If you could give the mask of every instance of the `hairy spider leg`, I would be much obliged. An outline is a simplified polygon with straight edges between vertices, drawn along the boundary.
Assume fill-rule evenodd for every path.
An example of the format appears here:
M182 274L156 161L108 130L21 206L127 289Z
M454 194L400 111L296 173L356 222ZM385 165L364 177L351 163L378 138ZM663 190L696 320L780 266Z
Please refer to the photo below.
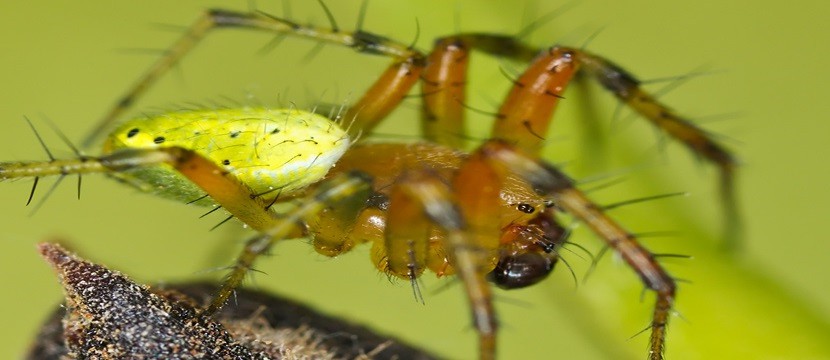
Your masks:
M324 182L312 193L305 197L300 205L283 216L269 228L260 231L260 234L247 241L244 248L236 260L231 272L225 279L219 291L203 313L207 315L212 315L221 309L236 289L241 286L246 274L251 270L254 262L259 256L268 252L275 242L296 237L291 235L292 230L307 217L320 213L324 208L337 206L340 202L358 199L365 202L371 188L371 179L364 174L356 171L352 171L331 178ZM196 183L210 195L211 191L200 183ZM272 214L267 207L260 210L266 213ZM245 218L239 218L244 222ZM249 191L248 196L252 195Z
M505 191L516 191L505 185L513 175L527 181L540 197L553 200L558 207L585 223L626 261L647 287L658 294L652 317L649 358L662 360L666 328L676 292L675 282L661 266L650 252L638 243L636 237L603 213L602 208L594 203L578 190L570 179L552 165L536 159L503 140L490 140L468 156L460 158L457 172L451 178L451 191L446 190L446 178L439 177L440 169L431 168L406 171L392 186L385 228L386 254L381 269L402 278L414 279L421 273L427 251L423 239L430 235L423 227L432 222L447 230L449 225L440 225L443 218L451 219L456 215L428 216L430 209L444 209L443 201L454 201L463 222L464 236L457 239L448 234L445 240L446 251L465 288L472 312L474 324L479 334L481 358L491 358L495 353L495 340L498 327L490 289L485 277L493 268L500 255L495 252L513 235L511 226L504 227L493 219L499 219L504 206L501 199ZM384 148L378 152L378 161L386 164L397 161L396 154L387 159L382 154L394 154L393 145L378 144L358 146L358 151L367 151L376 146ZM381 177L390 175L383 170L367 168L361 170ZM551 218L551 210L534 219L537 224ZM421 206L427 214L418 213ZM536 228L531 225L524 230Z
M422 84L423 109L422 114L424 134L428 139L459 148L464 132L464 89L469 49L474 49L493 55L531 63L527 69L513 82L513 86L498 111L491 133L493 137L513 142L525 152L536 154L542 149L558 101L577 72L585 71L621 101L671 137L682 143L696 155L719 166L721 197L725 210L728 233L725 247L734 248L739 242L740 218L735 191L735 174L738 163L735 157L708 133L660 102L640 86L641 82L624 69L609 60L581 49L557 46L541 51L527 45L512 37L501 35L477 33L466 33L438 39L432 52L428 58Z
M204 314L211 314L218 311L244 279L245 275L257 257L267 251L277 240L297 238L305 235L305 229L299 225L305 217L313 215L346 199L356 197L366 199L371 180L357 171L340 174L327 180L313 193L305 198L302 205L281 216L270 210L273 202L253 193L249 186L242 182L230 172L211 160L194 151L179 147L162 147L153 149L119 149L105 156L65 160L53 160L41 162L16 162L0 163L0 180L57 175L122 172L144 167L169 165L203 190L218 204L241 221L261 234L249 240L217 295L206 309Z
M271 204L261 197L252 196L250 188L240 181L227 170L193 150L180 147L159 147L154 149L140 148L123 148L99 157L86 157L66 160L60 159L37 162L10 162L0 163L0 180L5 180L55 175L64 176L72 174L109 173L124 172L144 167L152 167L167 164L209 193L213 199L229 212L243 221L257 231L264 231L274 226L278 219L275 213L267 210ZM296 236L302 236L305 232L300 228L295 226L290 233Z
M464 143L465 126L464 121L464 114L466 110L463 105L466 98L466 76L469 60L469 51L465 44L454 38L450 37L436 40L433 47L433 51L428 55L426 68L422 76L421 87L421 123L423 136L428 140L460 149L465 148Z
M469 212L470 205L474 206L475 202L464 204L473 194L489 197L486 201L493 202L494 206L482 208L486 213L498 210L498 190L494 194L492 188L464 185L468 191L458 194L455 185L451 188L440 177L428 170L407 172L395 186L392 193L386 230L386 242L391 246L388 250L388 261L391 272L400 268L414 278L411 268L418 265L411 260L426 255L427 249L422 245L433 223L445 232L443 245L458 276L464 287L472 314L473 322L479 336L479 359L495 359L496 349L496 331L497 327L490 288L485 275L493 268L489 264L498 239L498 228L489 227L492 233L480 233L475 225L476 219L481 218L474 208ZM476 166L468 166L465 162L455 179L463 181ZM494 244L480 247L482 241ZM415 242L422 243L419 248L414 247ZM413 252L423 254L410 257ZM494 223L491 217L488 225Z
M301 25L297 23L261 12L246 13L217 9L210 9L203 13L167 51L144 73L136 81L105 114L82 143L83 148L89 148L104 132L166 73L195 47L212 29L237 28L258 30L281 34L287 34L312 39L317 42L330 43L353 48L358 52L383 55L398 59L399 68L406 74L407 63L406 59L415 59L423 57L410 47L365 31L347 32L336 29ZM391 106L386 105L375 108L368 106L373 102L359 101L354 108L361 109L362 117L369 120L355 119L355 128L371 128L370 124L386 116L401 99L397 99ZM418 78L416 73L411 83L404 83L399 86L408 90ZM355 113L350 113L347 118L351 121ZM389 81L382 81L389 88Z
M541 147L558 100L581 65L619 98L652 122L656 126L687 145L694 152L717 164L721 168L722 194L730 220L738 220L733 190L736 161L729 152L714 141L710 136L690 122L678 116L640 88L637 80L621 68L602 58L578 49L562 47L554 47L538 56L517 80L499 111L492 132L492 138L506 140L527 154L537 154ZM637 243L635 237L602 213L602 208L595 205L573 186L573 182L555 168L549 167L550 176L563 184L548 190L558 206L587 224L626 260L639 275L648 288L657 292L657 300L653 314L650 353L652 358L661 358L665 340L665 329L675 293L675 282L660 266L649 252ZM436 53L443 49L452 56L434 56L449 66L455 66L454 70L445 70L445 73L460 73L466 69L466 54L461 54L462 49L472 46L489 53L525 60L537 52L509 37L485 34L463 34L437 41ZM464 76L446 76L442 85L434 78L423 81L431 87L444 88L444 94L454 100L438 102L445 107L433 108L432 118L453 123L452 119L462 106L455 84L463 83ZM424 86L424 97L440 96L441 92ZM523 177L532 177L527 171L515 171ZM736 239L727 239L727 245L736 243ZM537 176L543 172L536 168ZM452 124L449 131L456 131Z
M483 145L481 151L507 171L518 175L527 180L540 195L552 198L559 207L584 223L622 257L637 274L646 287L656 293L656 300L652 318L649 352L649 359L658 360L663 358L666 330L676 291L675 281L662 267L651 253L637 242L636 236L625 230L612 219L603 213L602 207L594 203L583 194L565 174L552 165L536 159L503 142L489 141Z
M379 268L386 272L412 281L424 271L431 256L429 242L434 239L431 231L434 223L444 232L440 237L443 251L439 253L459 277L464 287L472 314L473 323L479 336L479 351L481 359L494 359L496 352L496 335L498 326L487 276L493 270L500 255L497 251L504 244L500 241L501 221L493 221L501 218L503 209L502 193L505 189L506 174L497 172L479 151L462 158L458 152L445 152L442 154L459 162L449 179L439 166L430 168L426 162L421 162L419 167L400 167L403 171L396 178L389 195L384 235L384 248L376 247L373 252L384 251L374 256L381 258ZM377 169L380 176L389 176L388 170ZM386 148L384 154L394 154L393 149ZM443 265L439 271L445 271L448 265ZM390 145L378 144L382 148ZM376 145L366 145L366 149Z

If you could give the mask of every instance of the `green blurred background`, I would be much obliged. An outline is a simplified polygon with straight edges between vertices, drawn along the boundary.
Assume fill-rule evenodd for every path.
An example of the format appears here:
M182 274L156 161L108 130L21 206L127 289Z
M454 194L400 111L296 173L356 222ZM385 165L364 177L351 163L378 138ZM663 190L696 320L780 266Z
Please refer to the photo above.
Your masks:
M690 196L631 206L612 212L633 231L673 230L678 236L643 240L651 250L693 255L693 260L668 260L670 272L693 283L681 284L677 308L684 318L675 318L670 329L667 354L674 359L748 358L830 358L827 337L830 308L827 215L829 171L820 159L827 155L826 84L830 74L825 64L830 4L817 1L799 3L731 1L583 1L533 34L528 40L543 47L557 42L578 45L599 29L604 29L588 48L616 61L643 79L658 79L702 69L713 74L694 79L661 98L723 138L743 161L738 188L746 221L746 247L735 259L717 252L721 224L713 167L702 165L675 143L661 151L653 131L638 118L611 123L615 101L594 86L570 90L558 113L547 158L566 164L575 178L623 174L627 182L592 195L604 203L669 192L688 191ZM57 155L72 154L50 131L41 118L50 117L71 139L79 139L134 79L177 37L177 27L190 24L202 8L221 6L245 10L246 2L241 1L38 1L1 3L0 106L0 160L46 159L22 116L32 117ZM31 181L0 184L0 268L4 289L0 307L0 359L21 357L39 324L60 300L60 290L49 268L38 258L36 242L60 238L85 256L148 282L220 277L206 270L226 264L245 235L233 224L208 232L223 216L196 219L204 210L140 195L100 176L87 176L81 201L75 200L74 179L67 179L34 216L24 205ZM272 37L230 29L210 38L141 102L136 109L174 108L229 97L247 103L279 104L291 100L307 108L318 101L335 102L356 98L389 61L329 46L307 62L313 42L288 39L265 56L257 53ZM444 282L425 276L426 307L414 302L406 282L392 285L370 265L366 248L333 260L316 255L308 245L298 241L279 245L272 258L261 261L252 285L277 291L341 316L374 326L452 358L473 358L474 337L459 286L435 293ZM504 327L499 341L501 358L643 358L648 336L628 338L647 325L652 296L640 303L638 279L619 261L607 256L588 282L576 289L564 266L545 284L523 291L498 293L498 308ZM415 18L420 24L419 47L427 49L433 37L461 30L514 33L558 4L493 1L375 1L370 4L364 29L409 42L415 37ZM468 100L473 107L493 110L510 85L498 68L517 73L520 65L475 55ZM408 101L379 132L411 136L417 127L417 102ZM292 1L292 19L325 25L325 16L314 1ZM351 30L358 14L358 1L332 1L328 4L342 27ZM601 242L579 229L574 240L597 252ZM578 275L584 274L589 262L566 252ZM260 3L261 9L282 15L279 1ZM51 182L42 182L36 199L42 198ZM470 121L487 125L488 118L476 115Z

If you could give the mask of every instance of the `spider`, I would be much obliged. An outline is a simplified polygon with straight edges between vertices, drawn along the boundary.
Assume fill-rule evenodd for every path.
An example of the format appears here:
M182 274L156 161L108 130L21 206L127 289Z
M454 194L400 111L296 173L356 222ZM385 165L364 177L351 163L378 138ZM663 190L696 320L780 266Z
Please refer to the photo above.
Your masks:
M307 26L264 13L214 10L206 12L168 52L112 110L89 138L94 139L212 28L237 27L278 32L351 47L360 52L383 55L395 60L360 100L338 113L338 124L310 112L252 107L174 112L139 118L123 124L107 139L103 156L0 165L2 179L103 172L141 189L183 201L219 206L262 234L250 240L222 290L205 310L208 315L220 309L257 258L278 239L311 236L316 250L333 257L361 243L371 242L373 263L383 272L413 282L426 270L442 276L456 274L465 287L479 338L481 358L494 358L497 326L489 283L508 289L530 286L544 279L553 269L568 232L556 222L555 211L563 210L587 224L616 251L657 295L652 322L650 356L661 359L666 326L675 294L674 281L642 246L575 187L571 179L538 156L553 110L577 70L593 76L607 89L666 132L721 168L725 184L730 181L735 164L731 155L705 133L644 92L632 75L603 57L575 47L534 48L511 36L466 32L439 39L431 52L422 52L407 44L364 31L342 31L333 23L325 28ZM515 83L497 114L491 138L471 152L463 152L464 68L472 50L531 63ZM403 99L420 79L423 105L423 131L427 142L415 144L359 142ZM272 159L264 150L289 146L297 146ZM262 182L263 177L281 178L275 182ZM208 140L197 146L196 139Z

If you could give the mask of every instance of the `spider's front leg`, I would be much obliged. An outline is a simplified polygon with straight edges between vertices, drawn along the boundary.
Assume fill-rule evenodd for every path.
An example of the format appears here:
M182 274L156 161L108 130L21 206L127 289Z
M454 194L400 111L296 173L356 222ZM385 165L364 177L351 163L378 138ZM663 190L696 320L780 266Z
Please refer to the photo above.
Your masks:
M494 359L496 352L496 335L498 326L492 301L492 293L486 277L495 266L494 261L499 244L499 219L501 179L479 156L474 154L464 162L449 185L435 173L427 169L412 170L403 175L392 190L386 225L386 247L388 271L398 276L414 278L426 267L430 224L436 224L443 232L443 247L455 272L463 284L472 313L473 323L479 336L479 353L481 359Z
M476 33L465 33L439 39L429 57L422 84L424 132L428 139L458 147L463 129L464 86L469 51L473 49L530 63L523 73L513 81L513 86L498 111L490 137L506 140L529 154L538 154L544 145L556 106L574 77L580 71L588 73L607 90L657 128L683 144L696 155L716 165L720 172L721 199L724 205L728 235L725 246L732 248L738 245L740 222L734 188L737 161L731 153L716 141L712 135L681 116L643 89L639 80L622 68L609 60L581 49L558 46L539 51L510 36Z
M415 280L427 267L440 275L456 274L463 284L472 315L473 323L479 336L479 351L481 359L494 359L496 352L496 337L498 325L492 301L491 281L504 288L515 288L529 286L543 279L551 272L558 257L556 250L564 241L563 230L554 223L551 212L546 210L517 212L510 199L518 199L542 206L542 199L534 195L520 178L493 161L486 145L468 156L454 152L441 152L444 147L429 144L433 152L416 162L402 165L416 148L425 149L427 145L414 145L398 155L393 155L386 170L366 166L365 171L373 174L382 184L389 180L383 177L395 174L389 191L383 245L372 250L379 259L379 269L391 275L412 281L417 290ZM382 147L375 153L388 155L396 153L393 146L367 145L354 150L371 154L374 147ZM430 252L431 241L437 241L442 250L438 253ZM340 164L348 166L350 161L348 153ZM440 235L434 237L430 230L440 228ZM435 262L447 261L446 266L434 266Z
M532 158L509 144L498 141L491 141L482 146L481 151L498 166L525 179L539 195L551 198L557 206L586 224L591 230L605 241L638 275L646 287L656 293L656 301L652 316L649 359L658 360L663 358L667 325L675 297L676 287L675 281L662 267L650 252L637 242L636 237L624 229L612 219L603 213L602 207L595 204L576 188L572 180L552 165Z

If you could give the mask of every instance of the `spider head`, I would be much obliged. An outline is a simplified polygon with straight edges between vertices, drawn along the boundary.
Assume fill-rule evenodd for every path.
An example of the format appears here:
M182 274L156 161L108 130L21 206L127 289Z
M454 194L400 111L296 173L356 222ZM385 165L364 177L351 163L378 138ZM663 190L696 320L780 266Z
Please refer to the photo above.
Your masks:
M549 212L541 213L526 224L511 224L503 231L501 254L495 268L489 273L489 280L502 289L516 289L533 285L546 278L552 271L559 257L558 250L567 239L568 231L560 225L551 217Z

